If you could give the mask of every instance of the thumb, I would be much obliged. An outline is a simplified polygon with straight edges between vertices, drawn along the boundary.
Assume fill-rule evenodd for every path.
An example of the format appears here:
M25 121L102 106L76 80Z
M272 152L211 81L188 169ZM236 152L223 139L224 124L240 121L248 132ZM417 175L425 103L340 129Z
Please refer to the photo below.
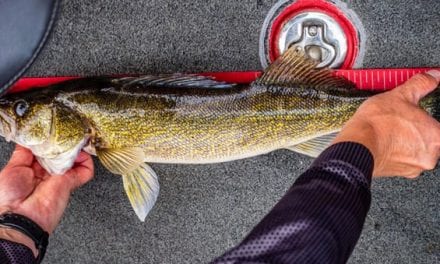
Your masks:
M401 93L404 98L413 104L417 105L421 99L433 91L438 87L440 80L440 71L432 70L425 73L415 75L410 79L406 82L395 89L395 92Z
M92 179L94 174L93 161L90 155L84 152L80 152L80 153L75 161L74 166L64 175L66 178L70 178L71 188L72 191L78 188L86 183Z
M7 165L8 167L12 167L23 166L30 167L34 160L34 157L32 153L29 149L23 147L17 144Z

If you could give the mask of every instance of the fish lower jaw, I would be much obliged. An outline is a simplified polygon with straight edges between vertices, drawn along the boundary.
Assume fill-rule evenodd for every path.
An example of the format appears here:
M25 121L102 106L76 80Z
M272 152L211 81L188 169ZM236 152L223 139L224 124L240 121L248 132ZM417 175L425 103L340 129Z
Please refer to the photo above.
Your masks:
M30 147L31 150L36 157L41 166L48 172L52 175L62 175L72 167L76 158L88 139L86 138L78 143L75 147L56 155L50 155L50 145L45 150L41 145L36 148ZM43 150L43 153L39 152Z
M4 137L6 142L12 142L16 133L16 127L12 120L0 112L0 120L1 118L0 127L0 136Z

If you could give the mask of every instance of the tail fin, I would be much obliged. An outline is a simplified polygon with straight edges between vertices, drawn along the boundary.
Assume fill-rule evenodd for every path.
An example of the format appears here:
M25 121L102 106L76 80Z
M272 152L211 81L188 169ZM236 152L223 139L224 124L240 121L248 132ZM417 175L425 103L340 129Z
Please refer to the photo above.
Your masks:
M426 97L421 100L420 105L423 109L424 109L433 117L438 121L440 121L440 91L437 87L437 89Z

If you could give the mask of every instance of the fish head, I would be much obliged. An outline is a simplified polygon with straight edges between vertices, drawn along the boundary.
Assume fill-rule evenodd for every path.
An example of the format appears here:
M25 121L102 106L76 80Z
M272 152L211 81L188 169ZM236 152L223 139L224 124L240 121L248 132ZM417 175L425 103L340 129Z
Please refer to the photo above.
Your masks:
M13 141L24 146L31 146L40 144L48 140L51 131L52 109L51 105L49 103L42 101L37 101L20 93L20 95L16 94L8 95L0 99L0 135L4 137L8 141Z
M53 174L62 174L72 166L75 159L78 154L87 142L87 130L84 126L84 121L80 115L65 105L57 101L55 92L44 92L36 93L31 91L21 93L6 95L0 99L0 135L4 137L7 141L12 141L31 150L38 160L41 165L49 172Z

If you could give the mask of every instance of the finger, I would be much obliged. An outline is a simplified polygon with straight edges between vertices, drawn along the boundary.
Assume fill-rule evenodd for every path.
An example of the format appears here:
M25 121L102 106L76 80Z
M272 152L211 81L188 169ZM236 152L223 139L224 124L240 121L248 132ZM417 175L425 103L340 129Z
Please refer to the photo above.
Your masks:
M70 171L69 171L67 176L73 178L73 184L71 187L72 190L78 188L83 185L89 181L93 178L94 170L93 161L89 153L81 152L75 161L74 165Z
M34 170L40 179L48 179L51 184L55 182L60 185L63 185L62 189L66 191L66 192L70 192L79 187L90 181L93 177L94 170L93 165L93 161L90 155L84 152L81 152L76 159L72 168L62 175L53 176L47 173L45 169L36 161L33 165Z
M86 163L89 165L91 164L88 164L89 161L92 161L90 154L87 153L83 151L81 151L77 157L74 162L75 165L79 164ZM92 167L93 165L93 164L91 165Z
M34 157L31 151L19 145L16 145L16 147L12 154L11 158L7 165L8 166L12 167L19 166L31 166L33 162L34 158Z
M21 208L22 211L27 213L33 215L32 219L36 219L37 223L50 233L54 230L62 215L66 207L72 191L73 189L91 179L93 175L93 163L89 154L81 153L77 159L72 169L62 176L51 176L48 174L42 178L40 183L26 201ZM39 167L36 164L35 167Z
M66 207L70 197L71 191L70 185L71 180L63 176L50 176L42 180L32 193L21 206L21 210L32 219L38 223L46 232L52 233L59 221Z
M438 70L429 70L431 71L427 71L426 74L430 75L436 79L438 83L439 81L440 83L440 71Z
M43 168L37 160L35 160L31 166L34 171L35 175L35 177L40 178L38 179L42 179L47 176L49 176L48 175L47 171Z
M420 100L438 87L440 80L440 71L433 70L426 73L419 74L415 75L410 79L402 85L396 88L394 91L399 92L403 95L405 99L414 104L418 104Z
M0 187L1 185L0 194L0 205L12 205L12 203L18 203L25 199L31 194L37 184L37 180L34 176L32 169L28 167L16 167L14 168L8 168L2 171L2 173L0 176Z
M403 176L404 178L409 179L415 179L419 177L421 175L422 171L418 172L414 172L414 173Z
M23 199L29 195L35 187L36 183L35 175L33 171L30 167L34 159L34 158L31 152L25 148L18 145L16 147L12 154L11 159L5 167L0 174L0 186L4 187L4 191L1 198L7 199L12 197L16 198Z

